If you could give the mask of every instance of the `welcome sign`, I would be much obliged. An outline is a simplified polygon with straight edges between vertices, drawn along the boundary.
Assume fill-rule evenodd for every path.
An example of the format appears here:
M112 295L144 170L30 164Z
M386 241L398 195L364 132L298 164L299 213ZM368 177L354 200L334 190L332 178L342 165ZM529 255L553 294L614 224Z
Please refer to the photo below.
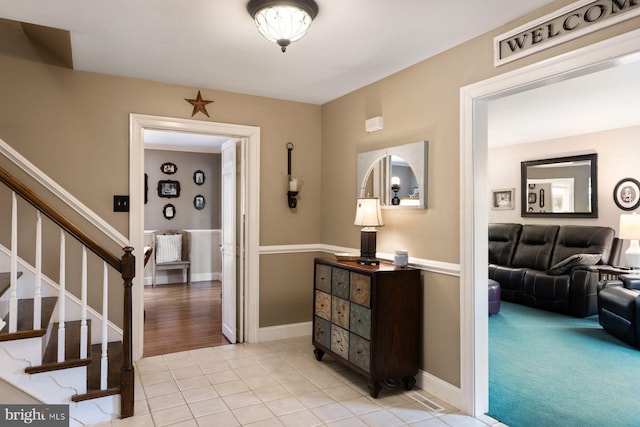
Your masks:
M494 38L494 66L498 66L598 30L639 15L640 11L640 0L581 0L550 14Z

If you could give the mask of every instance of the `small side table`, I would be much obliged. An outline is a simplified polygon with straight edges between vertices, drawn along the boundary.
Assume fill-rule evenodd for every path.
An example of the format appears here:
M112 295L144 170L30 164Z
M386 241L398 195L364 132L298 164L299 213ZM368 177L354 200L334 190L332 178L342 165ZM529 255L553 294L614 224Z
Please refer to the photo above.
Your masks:
M591 267L591 269L599 272L599 281L606 280L618 280L620 275L640 274L640 270L638 269L621 268L608 265L596 265Z

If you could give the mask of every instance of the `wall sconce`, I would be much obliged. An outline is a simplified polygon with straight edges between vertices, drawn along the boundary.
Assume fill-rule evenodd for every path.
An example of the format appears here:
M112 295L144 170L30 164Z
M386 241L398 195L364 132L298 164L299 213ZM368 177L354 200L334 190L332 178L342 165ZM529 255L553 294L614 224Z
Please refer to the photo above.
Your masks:
M354 225L362 226L361 235L361 254L357 261L358 263L366 265L378 265L380 261L376 259L376 238L377 232L376 227L385 226L382 217L379 198L361 198L357 200L357 207Z
M640 247L639 243L640 235L640 216L635 213L629 214L621 214L620 218L619 235L620 239L630 240L630 246L625 252L626 259L630 263L630 267L640 267Z
M297 178L292 177L291 172L291 157L292 151L294 147L293 143L289 142L286 146L288 151L287 155L288 159L287 179L288 183L288 190L287 195L288 201L288 205L290 209L295 209L297 206L297 197L299 190L299 184Z
M396 176L392 176L394 177L391 177L391 189L393 190L394 194L393 198L392 199L392 205L396 206L400 204L400 200L397 194L400 189L400 178Z

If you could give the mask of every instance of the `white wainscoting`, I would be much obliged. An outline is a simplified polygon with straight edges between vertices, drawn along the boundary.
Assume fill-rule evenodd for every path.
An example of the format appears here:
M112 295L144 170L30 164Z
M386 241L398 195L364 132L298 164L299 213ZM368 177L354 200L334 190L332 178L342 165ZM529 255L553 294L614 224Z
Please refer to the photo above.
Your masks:
M217 229L208 229L204 230L188 230L191 234L191 282L217 280L221 280L221 255L220 251L221 237L221 230ZM158 271L156 278L158 284L163 284L181 282L186 281L186 278L180 270L170 270L168 271ZM154 253L145 268L145 285L152 285L152 263L156 261ZM150 246L152 241L152 234L154 230L145 230L144 235L144 246Z

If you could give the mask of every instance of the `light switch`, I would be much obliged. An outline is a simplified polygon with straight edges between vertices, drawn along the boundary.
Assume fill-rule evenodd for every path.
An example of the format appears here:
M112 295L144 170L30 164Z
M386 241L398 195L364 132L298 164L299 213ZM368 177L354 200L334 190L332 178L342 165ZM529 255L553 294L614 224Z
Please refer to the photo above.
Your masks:
M129 196L127 195L114 195L114 206L113 208L114 212L129 212Z

